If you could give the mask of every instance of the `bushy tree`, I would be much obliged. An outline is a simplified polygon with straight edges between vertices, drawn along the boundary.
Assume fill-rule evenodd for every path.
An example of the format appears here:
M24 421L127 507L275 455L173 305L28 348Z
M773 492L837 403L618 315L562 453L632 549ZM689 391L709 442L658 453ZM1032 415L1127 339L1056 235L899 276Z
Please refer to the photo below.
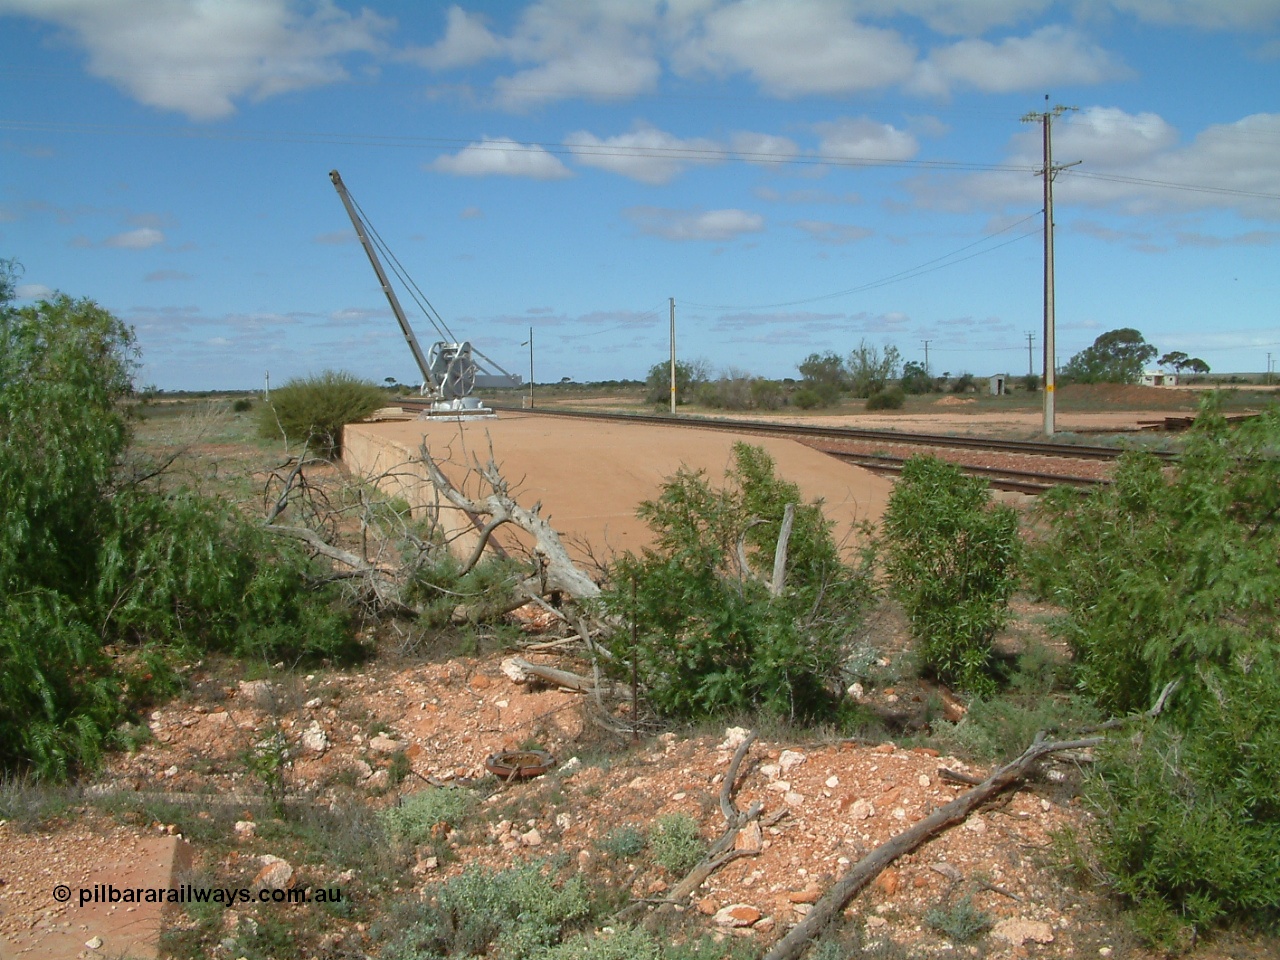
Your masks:
M0 769L25 768L56 777L99 756L117 720L165 675L170 654L216 648L273 657L334 653L351 638L345 614L329 605L331 587L312 588L308 560L292 548L275 545L226 505L188 495L145 488L119 468L132 432L123 402L131 395L136 352L130 329L95 303L59 295L20 309L0 304L0 605Z
M1089 795L1100 813L1099 857L1118 891L1138 904L1146 930L1154 939L1176 939L1179 927L1201 928L1229 915L1267 921L1280 913L1280 675L1280 459L1280 413L1275 408L1257 419L1230 427L1209 399L1173 469L1147 455L1126 455L1110 486L1097 488L1086 497L1063 491L1043 499L1045 530L1034 568L1045 594L1067 611L1059 629L1075 654L1079 687L1110 714L1144 710L1172 680L1181 684L1161 716L1118 743L1105 757Z
M882 351L862 340L849 356L847 364L849 390L852 396L864 399L884 390L890 380L897 379L902 356L896 347L887 343Z
M635 662L650 704L666 717L699 718L757 710L780 717L805 718L831 712L839 685L843 641L863 613L872 588L867 570L844 565L818 503L804 503L796 486L775 476L773 460L760 448L737 443L724 487L713 487L704 473L683 470L667 481L658 499L644 503L639 512L655 533L655 545L638 556L627 553L616 565L603 601L616 617L637 623L638 645L633 649L628 631L618 631L610 642L612 661L625 675ZM785 588L775 597L770 585L780 530L788 503L796 506L787 556Z
M1062 370L1063 378L1078 383L1107 383L1132 384L1140 382L1144 368L1157 354L1157 348L1146 342L1141 333L1134 328L1122 328L1101 334L1093 344L1073 356Z
M803 409L831 406L837 403L848 382L847 372L842 357L832 352L822 354L812 353L797 366L802 379L796 395L796 403Z
M903 365L900 383L902 390L908 394L917 395L931 393L936 389L934 380L923 364L915 361L910 361Z
M688 402L693 392L699 385L708 381L709 377L708 365L704 360L684 361L677 360L676 365L676 404L682 405ZM670 361L656 363L650 368L645 383L646 390L645 403L657 405L669 405L671 394L671 368Z
M1008 601L1016 584L1016 563L1019 553L1017 514L1009 506L992 504L987 481L964 474L958 467L934 457L913 457L906 462L883 517L884 555L891 593L904 605L924 668L945 682L973 692L984 693L993 689L992 640L1008 618Z
M343 371L328 370L316 375L292 379L271 393L270 402L259 408L259 431L261 436L268 439L284 438L288 443L300 446L305 443L309 450L321 456L335 456L341 453L342 426L365 418L386 404L385 392L374 384Z

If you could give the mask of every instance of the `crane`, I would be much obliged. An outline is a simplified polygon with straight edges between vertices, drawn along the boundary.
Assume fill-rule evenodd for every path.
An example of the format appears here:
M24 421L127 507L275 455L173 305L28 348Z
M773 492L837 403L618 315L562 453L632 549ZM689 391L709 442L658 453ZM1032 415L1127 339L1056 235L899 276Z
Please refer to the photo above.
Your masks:
M424 353L377 253L375 241L386 249L359 210L337 170L331 170L329 176L344 206L423 377L421 393L432 401L426 415L434 417L491 417L496 414L470 393L478 386L519 386L520 378L507 372L467 341L459 341L419 291L416 299L441 337L432 347L429 353ZM477 356L488 362L500 374L491 374L476 361ZM411 296L417 286L397 268L397 275L410 286ZM399 267L398 261L387 251L395 267Z

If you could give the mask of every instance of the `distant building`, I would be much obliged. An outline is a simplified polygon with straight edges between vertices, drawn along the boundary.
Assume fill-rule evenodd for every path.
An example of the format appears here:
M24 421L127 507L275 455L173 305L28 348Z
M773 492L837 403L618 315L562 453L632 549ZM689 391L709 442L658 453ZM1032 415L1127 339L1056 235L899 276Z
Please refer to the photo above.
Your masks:
M1175 387L1179 386L1179 375L1176 373L1167 373L1160 371L1145 371L1142 376L1142 385L1156 387Z
M994 375L989 378L989 384L990 394L997 396L1004 395L1007 391L1007 387L1006 383L1007 375Z

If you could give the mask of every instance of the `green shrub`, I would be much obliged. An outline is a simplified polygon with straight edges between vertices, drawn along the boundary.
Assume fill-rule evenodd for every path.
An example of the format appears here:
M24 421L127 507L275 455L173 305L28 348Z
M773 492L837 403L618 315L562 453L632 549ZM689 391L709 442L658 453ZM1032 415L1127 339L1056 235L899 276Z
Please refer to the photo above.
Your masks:
M865 409L869 411L882 410L894 410L903 408L905 400L905 395L902 389L895 387L891 387L873 393L866 401Z
M737 443L725 488L713 489L703 472L682 471L667 481L659 498L642 504L640 514L655 532L655 546L639 557L626 553L616 564L602 603L623 622L635 621L639 645L633 650L629 630L616 631L607 641L619 679L629 678L630 664L636 663L649 703L665 716L694 718L757 710L785 718L829 716L839 685L843 642L866 608L873 589L868 571L843 564L819 504L803 504L797 486L775 477L773 460L762 449ZM765 582L772 574L777 540L785 506L796 504L783 595L774 598Z
M288 443L299 445L306 444L309 450L321 456L335 456L340 453L343 425L366 418L385 404L385 393L374 384L344 372L331 370L304 378L294 378L272 392L270 401L259 408L259 432L265 439L279 439L283 435Z
M706 845L702 838L696 821L685 813L659 816L649 836L649 846L654 861L665 868L672 876L681 877L701 861L706 852Z
M639 855L646 847L648 842L645 832L634 826L629 825L615 829L597 842L599 849L608 855L620 859L630 859Z
M460 826L473 805L474 797L462 789L430 787L405 796L399 804L384 811L382 817L385 828L390 836L399 841L415 845L425 843L432 839L432 831L443 824L453 828Z
M424 918L399 936L389 952L391 957L412 960L487 956L505 960L522 960L543 955L548 948L555 946L591 915L592 904L585 882L580 875L561 882L545 874L545 866L535 861L498 872L474 864L436 888L424 908Z
M243 397L235 400L232 405L233 412L240 413L247 412L253 409L254 404L252 399Z
M953 941L959 943L968 943L975 940L994 924L991 916L973 905L971 897L967 896L949 907L937 906L927 911L924 919L927 926L943 934Z
M1273 408L1254 420L1231 427L1210 397L1187 439L1181 459L1171 469L1146 455L1126 455L1110 487L1094 489L1087 497L1060 491L1042 501L1043 536L1032 567L1042 592L1067 611L1058 629L1075 653L1079 687L1111 716L1142 710L1173 680L1182 684L1157 721L1113 746L1089 791L1099 814L1098 855L1118 891L1138 905L1142 928L1153 938L1170 942L1225 917L1274 922L1280 912L1280 710L1280 510L1280 410Z
M965 475L958 467L933 457L913 457L904 464L902 474L892 493L883 520L886 567L892 593L904 607L925 669L945 682L976 693L993 690L991 646L994 635L1008 619L1008 600L1015 586L1019 540L1017 514L1008 506L992 504L986 481Z

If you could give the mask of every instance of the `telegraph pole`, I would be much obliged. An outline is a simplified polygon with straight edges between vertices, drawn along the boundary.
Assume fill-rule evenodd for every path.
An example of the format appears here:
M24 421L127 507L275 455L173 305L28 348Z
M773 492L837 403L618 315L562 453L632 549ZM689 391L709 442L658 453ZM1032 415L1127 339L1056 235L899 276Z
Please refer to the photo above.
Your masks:
M670 414L676 415L677 395L676 358L675 311L674 296L668 299L670 304Z
M1029 377L1034 375L1033 359L1033 346L1034 332L1027 332L1026 334L1028 350L1028 375Z
M1021 118L1023 122L1038 122L1042 124L1044 165L1039 175L1043 177L1044 209L1044 394L1044 434L1051 437L1055 431L1055 356L1053 202L1052 183L1056 173L1079 162L1054 166L1052 159L1051 128L1052 120L1066 111L1079 108L1058 105L1048 110L1048 95L1045 95L1046 110L1040 113L1032 112Z
M924 346L924 369L927 374L930 368L929 367L928 350L931 340L926 339L922 341Z

